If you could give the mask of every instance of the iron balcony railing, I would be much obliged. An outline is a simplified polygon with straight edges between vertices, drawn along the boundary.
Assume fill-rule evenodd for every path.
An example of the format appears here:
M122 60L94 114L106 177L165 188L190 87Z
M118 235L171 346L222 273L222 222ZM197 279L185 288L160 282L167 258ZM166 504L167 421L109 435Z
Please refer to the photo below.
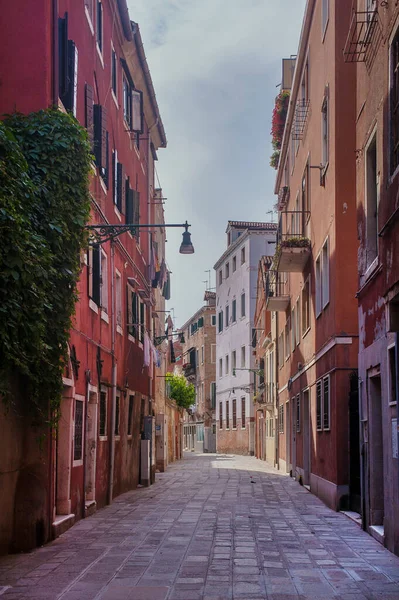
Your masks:
M380 17L379 18L377 0L375 0L368 11L353 11L352 17L346 42L343 53L345 62L351 63L356 62L365 62L367 69L370 69L382 39L383 35Z
M306 240L309 241L310 231L310 210L296 210L292 211L284 210L280 214L277 232L277 246L279 245L303 247L307 245Z

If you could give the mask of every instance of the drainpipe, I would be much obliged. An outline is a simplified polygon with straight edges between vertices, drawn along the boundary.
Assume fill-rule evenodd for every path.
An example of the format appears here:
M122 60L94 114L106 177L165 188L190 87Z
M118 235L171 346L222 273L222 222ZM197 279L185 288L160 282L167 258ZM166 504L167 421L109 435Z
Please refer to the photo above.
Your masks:
M83 484L82 507L82 518L85 518L86 514L85 508L86 498L87 471L87 460L88 450L87 446L88 430L88 416L89 394L89 389L91 378L91 374L89 369L85 370L86 382L86 396L85 401L84 424L84 435L83 439L84 441L83 464Z
M275 396L277 401L278 382L279 366L278 343L278 313L276 310L276 317L275 315L276 320L275 331L275 346L276 350L275 357ZM279 442L278 419L278 414L277 417L277 424L275 421L275 463L279 469Z
M114 465L115 453L115 429L116 407L117 368L115 354L116 321L115 304L115 286L114 277L115 244L114 240L111 240L111 322L111 348L112 370L111 379L112 399L111 422L111 436L109 458L109 475L107 499L108 504L112 504L113 494Z

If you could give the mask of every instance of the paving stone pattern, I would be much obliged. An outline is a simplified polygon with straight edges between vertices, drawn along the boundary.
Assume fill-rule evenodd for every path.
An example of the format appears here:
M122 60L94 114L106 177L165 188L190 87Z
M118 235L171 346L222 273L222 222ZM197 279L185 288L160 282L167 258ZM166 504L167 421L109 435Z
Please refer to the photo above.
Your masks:
M80 522L54 542L28 554L0 558L0 600L234 600L291 600L295 599L376 600L399 600L399 560L345 516L334 512L297 483L252 457L189 455L183 460L168 467L167 473L157 475L157 481L152 487L135 490L117 498L111 506Z

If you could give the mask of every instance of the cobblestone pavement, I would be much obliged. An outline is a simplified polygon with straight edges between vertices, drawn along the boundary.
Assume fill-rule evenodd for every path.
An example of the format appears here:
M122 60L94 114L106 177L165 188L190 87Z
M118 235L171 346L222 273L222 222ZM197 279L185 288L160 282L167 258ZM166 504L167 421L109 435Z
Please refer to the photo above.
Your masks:
M93 600L252 600L262 598L272 600L312 599L359 600L399 600L399 560L345 516L330 510L297 483L254 458L216 455L188 455L184 460L170 466L165 474L157 474L157 482L152 487L135 490L117 498L111 506L80 522L51 544L24 555L15 555L0 559L0 600Z

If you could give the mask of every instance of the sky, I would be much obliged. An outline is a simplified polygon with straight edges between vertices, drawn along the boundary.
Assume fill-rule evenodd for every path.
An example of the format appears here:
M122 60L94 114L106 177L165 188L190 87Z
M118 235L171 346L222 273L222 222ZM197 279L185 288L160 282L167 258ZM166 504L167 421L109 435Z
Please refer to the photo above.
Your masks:
M226 248L227 220L270 221L273 216L269 213L276 201L274 190L276 171L269 166L271 147L271 115L281 79L281 59L296 54L306 0L146 0L128 0L130 18L139 24L145 50L168 142L167 149L159 149L156 167L165 200L165 223L182 223L188 220L195 250L193 255L179 255L182 229L167 229L166 260L171 273L171 299L167 307L172 308L176 327L181 327L203 304L203 297L209 275L206 271L211 270L211 287L215 286L214 265Z

